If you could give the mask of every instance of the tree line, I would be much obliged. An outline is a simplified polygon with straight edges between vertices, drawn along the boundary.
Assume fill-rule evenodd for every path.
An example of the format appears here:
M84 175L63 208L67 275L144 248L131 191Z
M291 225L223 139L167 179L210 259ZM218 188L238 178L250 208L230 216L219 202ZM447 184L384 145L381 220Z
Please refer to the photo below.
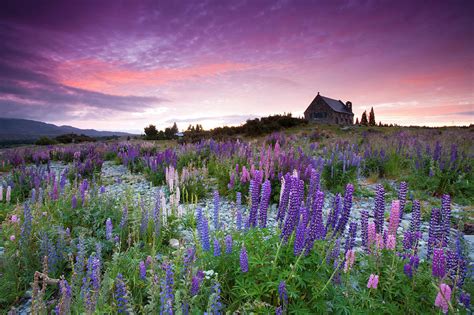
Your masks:
M201 124L191 125L183 132L181 137L176 136L179 131L175 123L163 131L158 131L155 125L150 124L149 126L144 129L145 133L145 139L152 140L161 140L181 138L183 141L190 142L195 142L204 139L212 138L218 140L238 136L256 136L268 134L277 131L295 126L307 124L308 122L303 118L292 117L292 113L285 113L282 115L273 115L266 117L251 119L247 120L243 125L228 127L230 126L219 127L208 130L204 130Z

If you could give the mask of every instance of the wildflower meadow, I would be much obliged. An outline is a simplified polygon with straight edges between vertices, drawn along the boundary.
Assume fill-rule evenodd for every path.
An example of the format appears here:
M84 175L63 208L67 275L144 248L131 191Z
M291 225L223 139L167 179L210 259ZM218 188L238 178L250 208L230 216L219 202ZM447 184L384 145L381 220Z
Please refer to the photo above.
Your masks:
M303 130L274 133L266 136L228 141L203 140L192 143L161 141L114 140L83 144L20 147L2 151L0 161L0 307L2 313L19 314L366 314L470 314L473 290L472 249L466 234L471 234L474 198L472 129L442 130L418 128L361 128L350 130L312 130L307 127Z

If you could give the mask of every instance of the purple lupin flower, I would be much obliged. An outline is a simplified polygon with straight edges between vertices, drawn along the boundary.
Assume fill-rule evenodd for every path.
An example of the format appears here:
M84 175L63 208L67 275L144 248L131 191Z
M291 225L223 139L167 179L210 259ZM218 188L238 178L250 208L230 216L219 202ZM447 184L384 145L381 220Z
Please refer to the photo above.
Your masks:
M173 314L173 310L174 296L173 292L174 288L174 274L170 263L165 263L161 266L165 273L165 277L162 279L161 288L161 303L160 314Z
M414 241L413 234L411 231L406 231L404 232L403 243L403 247L405 252L409 252L412 250Z
M77 207L77 198L75 194L74 194L71 199L71 207L72 209L76 209Z
M344 233L346 226L348 222L351 210L352 204L352 199L354 190L354 186L351 184L347 184L344 196L344 200L343 211L338 223L335 231L339 233Z
M376 232L380 234L382 234L384 229L384 224L385 202L385 192L383 186L384 185L378 184L376 190L375 204L374 213L374 220L376 228Z
M457 286L461 288L464 282L465 277L467 269L466 268L466 262L461 255L455 251L449 249L445 251L446 263L446 272L449 277Z
M408 184L404 181L403 181L399 183L398 199L400 202L400 209L399 213L400 219L401 221L403 218L404 210L406 202L406 198L408 189Z
M194 296L198 294L200 286L201 280L201 278L197 276L193 276L191 282L191 288L190 292L191 296Z
M299 218L298 216L303 196L304 188L304 182L297 177L292 175L291 179L292 183L291 184L290 193L289 210L286 215L285 222L283 226L282 232L281 236L285 243L287 242L295 227Z
M236 214L236 227L238 231L239 229L239 232L242 228L242 222L243 218L242 217L242 213L240 209L241 208L238 208Z
M335 240L334 246L331 250L330 248L331 251L327 257L326 263L329 265L333 262L339 257L340 251L341 239L339 238Z
M196 223L198 235L201 237L201 229L203 217L203 213L202 208L198 206L196 210Z
M108 240L112 240L112 235L113 227L112 222L110 218L109 217L106 221L106 239Z
M144 261L140 261L139 266L139 274L141 279L145 281L146 279L146 265Z
M309 213L307 208L306 207L302 205L300 208L300 216L301 220L303 220L305 227L307 226L310 221Z
M367 210L362 210L361 213L361 234L362 246L365 248L366 252L369 252L368 230L368 220L369 214Z
M220 198L219 193L216 189L214 192L214 200L213 198L214 206L214 213L213 220L214 228L215 230L219 230L219 210Z
M420 203L418 200L414 200L413 202L412 209L412 218L410 224L410 230L413 234L414 233L420 232L421 222L421 212Z
M306 225L303 219L300 219L299 222L298 226L296 230L296 234L294 244L294 255L298 257L301 253L303 249L305 242Z
M265 228L267 223L267 214L271 192L271 185L270 180L266 179L262 186L261 195L259 214L259 224L260 228Z
M59 197L58 184L53 175L53 186L51 194L50 193L51 200L57 200Z
M209 227L208 223L207 218L203 216L201 222L200 230L201 242L202 247L204 251L209 251L210 249Z
M59 302L55 309L57 315L58 314L68 314L70 313L70 309L72 297L72 292L71 288L68 283L65 279L61 279L59 282L59 287L60 297Z
M441 248L435 248L433 253L432 270L432 275L441 279L445 276L446 272L446 262L443 249Z
M233 240L231 235L230 234L225 237L225 250L226 254L231 254L232 252L233 244Z
M408 263L404 265L404 273L408 276L406 277L412 278L413 274L412 266Z
M140 234L142 237L145 236L148 228L149 216L149 212L147 208L145 207L144 202L142 199L141 204L141 219L140 230Z
M122 230L127 226L128 218L128 210L127 206L124 206L123 209L121 221L119 225L120 230Z
M240 266L241 272L246 273L248 272L249 268L248 261L248 257L247 252L245 246L242 246L242 248L240 254Z
M449 242L450 234L451 212L451 208L450 201L451 203L450 195L446 194L444 194L441 199L441 222L443 223L442 230L442 238L443 246L447 246Z
M221 310L223 309L223 305L222 305L220 293L221 293L220 285L217 279L212 287L212 293L210 299L210 314L218 315L221 314Z
M327 220L326 225L326 229L332 228L330 229L335 230L337 222L339 221L339 216L341 205L341 196L338 192L334 197L332 201L332 207Z
M161 232L162 220L161 197L160 199L161 193L161 191L157 196L155 203L155 207L154 207L152 215L154 226L155 238L159 238Z
M351 222L349 226L349 230L345 245L345 253L347 253L347 251L353 249L355 245L355 241L357 230L357 222Z
M418 256L416 255L414 255L410 257L410 265L415 269L417 269L419 265L420 260Z
M83 280L83 285L81 290L84 297L86 311L89 313L93 313L95 311L96 305L97 300L100 287L100 269L101 263L99 258L95 255L91 255L88 260L86 277Z
M77 278L76 278L78 282L82 279L84 271L85 255L86 257L84 239L81 237L79 237L77 247L76 263L74 265L74 270L77 276Z
M29 204L26 201L24 204L24 210L23 215L24 213L24 218L22 222L21 233L21 238L20 240L22 244L22 246L27 246L29 240L31 235L32 225L33 219L31 211Z
M278 288L279 297L280 303L283 307L285 310L288 304L288 295L285 281L281 281Z
M80 186L80 190L82 206L84 206L85 200L86 190L87 192L88 187L88 183L87 179L84 179Z
M251 198L251 204L249 216L249 225L254 228L257 224L257 215L259 203L260 189L260 182L253 178L250 182L250 186L249 186ZM259 171L255 171L256 173Z
M459 297L459 302L464 305L464 307L468 310L470 309L471 299L471 295L469 293L465 292L461 292L460 296Z
M427 256L430 257L433 252L433 248L439 245L441 245L442 241L440 237L440 232L442 232L441 219L441 212L439 208L433 208L431 214L429 227L428 238L428 243Z
M312 208L313 198L312 198L319 189L320 187L320 175L315 169L311 168L310 175L310 181L308 190L307 199L306 203L307 207Z
M216 257L221 255L221 251L220 244L218 239L214 237L214 247L213 245L214 252L214 256Z
M447 275L453 280L454 280L457 274L458 270L458 258L456 252L452 250L448 249L447 249L445 253L446 259L446 267Z
M183 273L186 275L190 269L191 265L195 259L195 248L193 247L189 247L191 248L187 248L183 258Z
M123 277L121 273L119 273L116 278L115 281L115 297L117 308L117 312L119 313L123 313L128 314L128 305L129 301L126 286L123 280Z
M314 209L312 214L308 232L307 237L305 243L305 252L307 256L312 248L316 239L323 239L325 235L325 229L322 220L322 209L324 202L324 193L321 191L317 191L314 203Z

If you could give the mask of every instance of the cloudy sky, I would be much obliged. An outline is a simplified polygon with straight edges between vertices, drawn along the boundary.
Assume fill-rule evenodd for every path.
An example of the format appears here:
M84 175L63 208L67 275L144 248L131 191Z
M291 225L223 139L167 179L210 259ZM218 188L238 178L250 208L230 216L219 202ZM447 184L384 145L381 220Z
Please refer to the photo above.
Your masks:
M239 124L249 118L285 112L300 116L318 92L332 98L352 101L356 117L373 105L378 121L402 124L445 125L474 123L474 1L221 1L7 1L0 3L0 117L24 118L88 128L141 132L146 124L153 123L162 129L177 120L179 128L186 128L189 123L201 123L206 128L227 124Z

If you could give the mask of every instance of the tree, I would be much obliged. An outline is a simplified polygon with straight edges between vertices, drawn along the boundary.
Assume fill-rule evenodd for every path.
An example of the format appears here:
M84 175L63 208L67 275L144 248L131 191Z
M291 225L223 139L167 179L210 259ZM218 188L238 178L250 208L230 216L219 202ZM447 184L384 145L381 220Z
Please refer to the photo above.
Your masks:
M355 124L358 125L359 125L359 120L357 116Z
M364 111L362 115L360 123L361 125L368 126L368 123L366 111Z
M175 121L172 127L171 128L171 132L173 133L173 137L177 132L178 134L179 130Z
M167 139L172 139L174 135L174 133L173 133L171 128L170 127L166 127L164 132L166 140Z
M369 125L371 126L375 126L376 124L375 120L375 116L374 111L372 106L370 113L369 114Z
M146 138L150 140L157 139L158 132L155 125L150 124L149 126L144 128L144 131L146 135Z

